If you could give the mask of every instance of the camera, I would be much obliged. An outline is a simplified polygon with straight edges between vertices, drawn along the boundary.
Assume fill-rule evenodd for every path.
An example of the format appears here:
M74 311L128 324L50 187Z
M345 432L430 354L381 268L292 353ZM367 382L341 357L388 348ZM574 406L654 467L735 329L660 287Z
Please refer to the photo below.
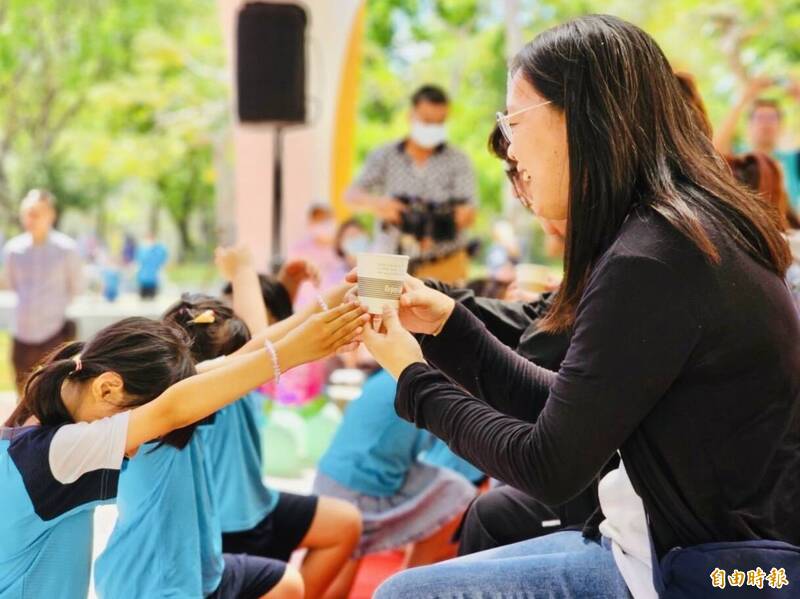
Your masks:
M457 240L458 232L455 217L456 207L466 204L465 200L453 199L442 202L435 202L412 196L402 196L397 199L406 205L406 209L402 215L400 229L403 234L412 236L419 241L429 239L439 243Z

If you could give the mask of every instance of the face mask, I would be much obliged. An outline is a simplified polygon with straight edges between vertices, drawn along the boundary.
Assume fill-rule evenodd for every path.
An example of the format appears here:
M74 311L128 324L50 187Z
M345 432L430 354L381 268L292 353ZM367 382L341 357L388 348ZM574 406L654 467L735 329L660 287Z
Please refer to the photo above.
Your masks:
M321 241L330 241L335 233L335 225L331 222L325 221L312 224L309 227L309 232L314 239Z
M347 255L354 256L360 253L368 252L370 247L370 239L365 235L358 235L347 239L342 242L342 251Z
M443 124L429 124L418 121L413 121L411 126L410 137L415 143L424 148L433 148L445 142L447 137L446 126Z

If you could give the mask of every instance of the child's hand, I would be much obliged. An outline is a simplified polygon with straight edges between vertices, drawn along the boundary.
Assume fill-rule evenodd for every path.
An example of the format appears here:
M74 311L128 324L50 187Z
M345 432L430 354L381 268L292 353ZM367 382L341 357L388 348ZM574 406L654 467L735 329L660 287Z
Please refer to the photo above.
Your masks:
M223 247L218 247L215 251L215 263L222 277L228 281L232 281L238 272L243 268L253 268L253 260L252 255L248 247L244 244L239 244L235 246Z
M335 307L344 302L349 302L357 301L357 286L349 283L343 283L329 289L321 295L328 307Z
M299 286L306 280L310 281L315 285L319 285L320 281L320 273L318 267L314 264L304 259L297 259L287 261L280 270L277 276L278 281L284 286L289 294L290 298L294 301Z
M374 358L397 380L407 366L417 362L425 362L419 343L401 324L398 314L395 310L385 306L382 320L385 333L374 331L371 326L364 327L363 335L363 342Z
M363 333L364 326L370 320L365 307L351 303L346 303L327 311L314 314L286 335L280 342L287 355L287 369L300 364L310 362L327 356L334 353L340 348L349 344Z

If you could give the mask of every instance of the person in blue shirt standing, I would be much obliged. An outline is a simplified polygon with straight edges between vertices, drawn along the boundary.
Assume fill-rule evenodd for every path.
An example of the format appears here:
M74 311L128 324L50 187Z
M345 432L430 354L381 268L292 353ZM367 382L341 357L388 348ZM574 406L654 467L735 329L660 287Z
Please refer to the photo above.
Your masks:
M800 83L790 80L777 79L769 77L756 77L747 83L740 97L715 133L714 138L714 146L725 156L731 156L742 151L762 152L775 158L782 166L784 181L791 205L794 210L800 209L800 149L793 147L788 149L780 147L784 133L784 113L781 105L776 99L761 97L762 92L776 86L783 86L788 95L800 104ZM735 147L734 141L736 130L742 114L745 110L749 110L747 124L747 147Z
M140 297L143 299L153 299L158 293L160 278L160 271L165 265L168 259L168 251L165 245L154 238L152 234L149 234L143 243L140 244L136 251L136 261L138 266L137 275Z

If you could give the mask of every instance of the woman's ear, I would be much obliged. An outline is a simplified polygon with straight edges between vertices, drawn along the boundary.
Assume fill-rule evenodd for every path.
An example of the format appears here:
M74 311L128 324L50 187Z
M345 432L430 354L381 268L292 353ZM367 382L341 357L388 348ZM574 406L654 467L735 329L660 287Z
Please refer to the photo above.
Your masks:
M124 387L122 378L118 373L109 371L101 374L92 381L92 393L93 397L96 401L100 401L117 404L121 403Z

